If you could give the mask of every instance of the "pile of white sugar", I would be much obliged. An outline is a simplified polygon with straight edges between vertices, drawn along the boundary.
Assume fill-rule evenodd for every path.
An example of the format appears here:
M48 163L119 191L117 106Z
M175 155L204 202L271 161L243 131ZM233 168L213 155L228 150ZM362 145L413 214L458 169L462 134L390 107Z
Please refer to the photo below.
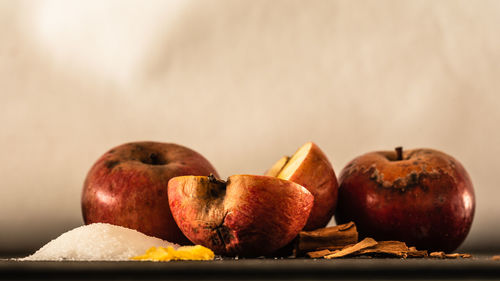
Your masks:
M62 234L57 238L51 241L33 254L19 260L28 261L42 260L46 261L57 260L92 261L113 260L111 261L128 260L134 256L142 255L151 247L156 247L160 246L164 247L171 246L175 248L179 247L178 245L153 237L144 234L134 230L109 224L101 223L97 223L79 227Z

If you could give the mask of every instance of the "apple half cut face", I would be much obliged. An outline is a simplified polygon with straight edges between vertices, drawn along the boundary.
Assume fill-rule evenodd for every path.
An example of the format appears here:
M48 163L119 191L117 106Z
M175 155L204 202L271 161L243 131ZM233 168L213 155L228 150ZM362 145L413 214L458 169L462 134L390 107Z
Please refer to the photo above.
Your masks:
M182 232L194 243L202 245L211 249L217 254L227 256L258 256L270 254L288 244L304 227L311 211L314 199L311 193L298 184L273 177L254 175L233 175L226 181L219 180L212 176L185 176L172 178L168 184L168 195L170 208L174 218Z
M291 181L301 185L311 192L314 197L314 205L307 223L304 230L312 230L326 226L332 217L336 208L338 188L337 178L331 164L326 156L316 144L312 142L308 142L298 149L296 153L290 157L285 156L280 159L267 171L265 175Z

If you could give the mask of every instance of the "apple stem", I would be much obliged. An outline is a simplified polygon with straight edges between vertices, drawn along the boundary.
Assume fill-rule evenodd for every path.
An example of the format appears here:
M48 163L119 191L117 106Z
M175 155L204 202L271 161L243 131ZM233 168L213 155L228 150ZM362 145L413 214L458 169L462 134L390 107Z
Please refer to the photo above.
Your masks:
M222 180L217 178L216 176L211 173L208 177L209 181L213 183L226 184L226 182Z
M402 146L399 146L395 148L395 149L397 156L397 161L399 161L403 160L403 150Z

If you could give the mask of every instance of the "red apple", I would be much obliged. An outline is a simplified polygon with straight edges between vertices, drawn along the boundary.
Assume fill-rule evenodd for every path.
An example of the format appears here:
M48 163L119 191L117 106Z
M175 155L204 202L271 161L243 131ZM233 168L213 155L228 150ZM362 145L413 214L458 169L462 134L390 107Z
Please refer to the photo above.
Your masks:
M167 186L170 179L177 176L188 175L203 175L216 174L215 168L200 154L188 148L176 144L152 142L136 142L121 145L110 150L97 160L87 175L83 188L82 199L82 211L85 224L101 222L132 228L148 235L158 237L171 242L182 244L190 243L178 228L171 214L168 202Z
M338 187L337 179L334 171L327 157L316 144L309 142L298 149L296 153L291 157L286 156L277 161L266 174L268 176L274 176L283 179L292 181L301 185L311 192L314 197L314 205L307 223L304 230L312 230L326 226L331 219L336 207Z
M384 151L365 154L354 159L343 169L340 176L339 199L335 217L338 224L354 221L357 226L361 237L369 236L379 240L396 240L403 241L412 246L433 251L441 250L448 252L455 250L467 236L472 223L475 207L475 198L472 184L468 174L461 164L454 158L444 153L430 149L419 149L402 151L401 147L394 151Z
M304 226L308 218L313 205L313 197L307 189L293 182L265 176L243 175L236 175L228 178L227 182L218 180L214 177L191 176L177 177L170 180L168 186L169 203L174 218L182 231L193 243L202 245L211 249L218 254L228 256L258 256L270 254L289 243L300 231Z

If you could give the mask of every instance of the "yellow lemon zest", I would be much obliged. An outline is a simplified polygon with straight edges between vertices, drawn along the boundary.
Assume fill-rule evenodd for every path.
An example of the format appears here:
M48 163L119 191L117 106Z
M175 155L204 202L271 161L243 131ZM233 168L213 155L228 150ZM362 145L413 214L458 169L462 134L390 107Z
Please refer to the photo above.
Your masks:
M200 245L196 245L194 246L183 246L178 248L177 250L172 247L152 247L148 249L144 255L136 256L131 258L132 260L149 261L160 261L183 260L213 260L215 256L212 250L209 249Z

